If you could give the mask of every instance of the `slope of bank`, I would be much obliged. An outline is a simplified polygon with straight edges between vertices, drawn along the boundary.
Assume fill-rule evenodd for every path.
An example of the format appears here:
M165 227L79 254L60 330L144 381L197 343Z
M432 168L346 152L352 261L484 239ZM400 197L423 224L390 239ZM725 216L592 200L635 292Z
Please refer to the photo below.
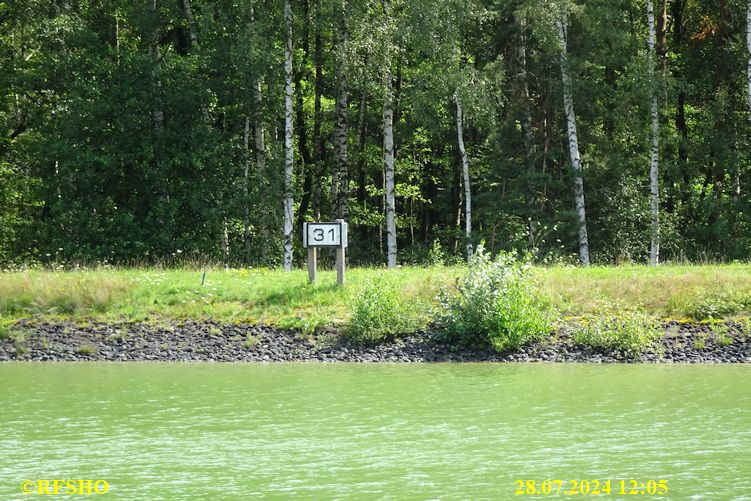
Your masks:
M717 335L717 328L709 325L669 322L662 325L664 336L642 355L633 356L613 350L598 350L576 343L565 327L542 341L508 353L500 354L491 350L465 348L442 341L436 332L415 334L396 341L370 346L353 345L332 331L307 336L300 331L248 324L228 324L192 321L159 325L137 322L75 324L71 322L35 322L25 321L14 325L15 336L0 339L0 361L158 361L181 362L197 361L220 362L244 361L251 362L469 362L596 362L751 363L751 333L743 331L743 325L731 322L723 324L722 335Z
M453 287L465 268L438 266L434 267L406 267L388 270L383 268L358 268L347 271L347 287L338 289L333 271L320 271L317 285L307 284L307 272L259 269L208 270L202 285L203 270L181 269L105 269L66 271L35 270L0 273L0 329L6 324L25 319L123 321L138 321L157 318L171 321L210 320L226 323L251 323L298 329L309 332L338 327L347 322L352 315L352 305L360 293L375 281L385 281L398 291L404 303L419 304L427 310L434 306L436 296L441 289ZM644 266L593 267L583 268L562 266L532 267L531 272L540 291L562 317L573 317L616 309L638 309L657 318L702 320L748 314L751 309L751 264L684 266L667 265L656 268Z

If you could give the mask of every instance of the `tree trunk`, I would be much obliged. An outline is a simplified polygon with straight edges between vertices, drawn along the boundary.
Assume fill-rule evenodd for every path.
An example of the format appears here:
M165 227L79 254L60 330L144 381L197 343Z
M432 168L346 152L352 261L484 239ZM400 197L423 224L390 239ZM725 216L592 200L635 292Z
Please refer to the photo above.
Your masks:
M321 30L322 28L322 17L321 0L316 0L315 6L316 10L316 27L314 55L315 72L314 95L314 145L315 181L313 189L313 206L315 214L315 220L320 222L321 214L321 200L322 170L325 154L323 138L321 134L322 113L321 109L321 98L323 91L323 46Z
M387 264L390 269L396 267L397 261L397 239L395 219L395 183L394 160L394 136L393 132L394 106L394 99L392 85L392 76L390 68L390 59L387 55L386 61L384 79L383 141L384 161L385 202L386 220L387 250ZM384 16L384 32L388 34L389 16L389 0L383 0ZM384 49L388 52L388 46ZM391 43L387 40L386 44Z
M293 208L293 173L294 161L293 138L293 96L292 33L292 23L291 0L285 0L284 9L286 29L285 46L284 50L285 58L284 66L285 72L285 135L284 140L285 158L284 181L284 198L283 202L284 218L283 228L284 236L284 242L283 263L285 271L291 271L293 258L293 223L294 219Z
M340 15L339 38L337 42L337 79L338 85L335 109L336 120L334 132L334 177L336 184L336 197L335 201L337 217L347 220L349 211L348 206L349 188L348 155L348 86L346 70L347 47L348 39L345 3L342 2Z
M364 212L366 208L366 185L367 179L365 165L365 150L367 135L366 117L367 107L366 94L364 89L360 100L358 116L358 137L357 172L358 177L357 194L357 201ZM367 241L368 235L368 226L363 223L360 227L360 235L363 242Z
M154 66L152 72L153 97L152 108L152 119L154 130L159 136L164 128L164 117L162 105L161 60L159 44L158 22L157 24L158 14L157 0L151 0L151 8L155 23L154 29L151 35L150 47L150 51Z
M349 208L348 209L349 187L348 156L348 86L346 70L346 66L348 35L347 31L345 6L342 1L340 16L339 39L337 43L338 60L337 65L337 72L338 88L335 108L336 120L334 132L334 167L337 174L338 183L336 197L336 213L338 218L348 220Z
M649 34L648 60L650 83L651 105L651 149L650 180L651 202L650 206L651 224L650 264L656 267L659 263L659 251L660 241L659 218L659 120L657 98L657 87L655 77L655 49L656 37L654 13L652 0L647 0L647 9Z
M580 261L582 265L588 266L590 262L589 255L589 248L586 221L586 214L581 159L578 144L578 138L574 105L572 84L568 62L567 45L567 20L564 18L556 21L557 28L560 45L560 61L564 99L564 106L567 119L567 126L570 158L574 171L574 188L576 212L578 220L579 248Z
M228 227L226 217L222 221L221 244L222 262L226 270L228 268L229 254L229 242Z
M250 232L248 198L249 192L249 181L250 159L249 145L250 127L250 117L246 114L243 132L243 157L244 161L243 176L243 235L244 257L247 263L250 255Z
M266 175L266 162L265 141L262 117L262 83L260 78L256 78L254 86L253 96L254 145L254 149L256 164L256 168L259 179L264 180ZM259 234L261 242L260 253L261 261L265 263L268 253L269 231L266 216L261 216L259 223Z
M393 123L393 104L391 94L391 73L387 68L386 73L386 93L383 112L384 134L383 144L384 152L385 209L386 213L387 255L388 268L392 268L396 266L397 258L397 247L395 217L395 193L394 150Z
M185 17L188 22L189 34L191 42L191 48L198 48L198 41L196 32L194 24L194 18L192 14L192 10L190 4L190 0L182 0L182 4Z
M311 199L311 193L313 185L313 162L308 145L308 140L306 115L304 107L304 97L301 84L306 69L309 56L309 5L308 0L302 2L304 20L302 45L303 53L300 69L296 72L295 84L296 94L296 122L295 127L298 134L298 147L301 157L299 161L304 178L299 210L297 216L297 228L301 228L307 214Z
M466 250L468 259L472 256L473 248L471 238L472 227L471 208L471 190L469 174L469 169L466 151L464 142L463 123L463 113L461 105L461 99L455 94L456 112L456 124L458 147L462 164L464 187L465 215L465 228Z

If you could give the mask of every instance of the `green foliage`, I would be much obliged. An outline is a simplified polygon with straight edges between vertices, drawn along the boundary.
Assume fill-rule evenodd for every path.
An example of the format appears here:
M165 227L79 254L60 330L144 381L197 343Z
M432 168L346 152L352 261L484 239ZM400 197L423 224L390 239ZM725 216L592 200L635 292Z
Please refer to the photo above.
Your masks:
M6 321L1 317L0 318L0 340L5 339L11 337L11 332L10 323Z
M692 317L698 320L714 319L749 311L751 307L751 294L732 291L710 292L704 291L700 291L689 304L687 313Z
M91 345L83 345L76 349L76 353L79 355L88 356L93 356L97 351L95 347Z
M456 101L462 102L473 206L473 241L487 240L491 251L534 251L541 262L566 262L577 250L577 231L561 97L560 50L555 21L568 19L568 55L586 176L587 222L594 263L646 262L649 237L649 77L645 45L647 30L644 3L631 0L518 0L510 3L469 0L395 0L385 24L382 3L352 0L344 11L336 2L293 2L296 180L293 194L299 218L335 218L331 164L337 93L346 76L349 98L351 263L373 265L383 264L382 104L387 73L399 104L396 116L396 221L401 263L422 265L462 260L462 178L457 166ZM104 2L19 0L0 4L0 102L0 265L65 263L172 264L191 259L241 266L278 264L282 237L281 208L283 136L278 129L283 112L281 3L190 1L195 21L191 27L181 2L158 2L156 11L122 0ZM751 159L745 83L744 3L736 0L720 10L711 2L674 2L659 78L662 114L673 119L660 129L662 260L747 260L751 254L751 204L747 196ZM255 121L265 133L266 168L257 167L254 143ZM697 317L731 314L734 307L697 305ZM161 131L152 122L157 106L165 117ZM440 241L442 259L428 249ZM227 231L227 253L219 244ZM728 62L708 72L715 60ZM305 257L296 245L298 264Z
M427 323L426 309L414 298L407 297L401 294L397 285L386 279L377 279L364 286L351 305L352 317L345 329L345 334L348 339L356 343L365 344L371 344L391 340L397 337L414 333L426 327Z
M635 357L655 347L655 343L663 336L662 331L658 323L652 318L636 310L626 310L618 311L611 309L600 314L583 316L579 321L580 325L573 331L573 338L577 343L601 350L614 349L628 356Z
M254 347L252 346L256 346L260 341L260 337L256 336L249 332L249 333L246 334L246 337L242 344L243 349L248 349Z
M539 340L551 331L553 314L549 304L534 285L528 265L520 262L512 254L501 254L493 260L481 244L469 262L464 275L458 279L454 290L444 289L439 298L441 309L439 322L449 336L471 345L490 346L498 351L512 350L530 342Z
M430 266L437 266L445 264L446 257L439 240L435 239L432 244L431 248L429 249L427 261Z
M714 340L714 342L720 346L730 346L733 342L733 336L729 324L725 322L712 322L709 324Z

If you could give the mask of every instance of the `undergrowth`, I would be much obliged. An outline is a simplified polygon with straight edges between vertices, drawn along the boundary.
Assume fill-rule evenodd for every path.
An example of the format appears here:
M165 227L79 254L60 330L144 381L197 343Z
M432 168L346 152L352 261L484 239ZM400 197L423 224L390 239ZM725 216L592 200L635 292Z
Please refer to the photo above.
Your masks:
M365 285L351 304L352 316L345 328L345 336L350 340L359 344L371 344L391 340L398 336L411 334L425 328L428 322L427 309L420 301L413 297L405 297L394 283L386 279L380 278Z
M541 339L552 330L554 314L549 303L536 287L528 264L518 261L512 254L501 254L494 259L480 245L469 261L464 275L459 278L454 289L444 288L439 297L440 306L438 322L450 338L469 345L489 346L498 351L508 351Z

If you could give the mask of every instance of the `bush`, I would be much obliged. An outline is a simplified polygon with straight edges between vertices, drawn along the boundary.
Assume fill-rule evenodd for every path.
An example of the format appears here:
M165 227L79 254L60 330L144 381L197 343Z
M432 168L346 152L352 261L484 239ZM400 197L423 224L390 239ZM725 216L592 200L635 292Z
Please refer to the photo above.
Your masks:
M356 297L352 305L353 314L350 321L345 330L346 337L357 344L371 344L391 340L399 336L411 334L425 328L427 321L426 315L421 312L420 302L412 298L403 298L398 288L392 283L384 279L379 279L367 284Z
M520 262L510 254L501 254L493 261L481 244L469 261L465 275L457 280L456 288L452 291L443 290L439 298L441 309L439 321L448 335L466 344L492 347L498 351L512 350L531 342L539 340L552 330L553 315L548 302L535 287L528 265Z
M573 338L577 343L597 349L614 349L628 356L637 356L648 350L663 334L657 322L648 316L638 311L633 311L622 313L617 313L612 310L598 315L588 315L580 319L580 324L573 333Z
M751 305L751 299L748 295L735 292L724 291L720 292L702 292L694 298L689 307L687 313L695 319L700 320L719 318L740 313L748 310Z

